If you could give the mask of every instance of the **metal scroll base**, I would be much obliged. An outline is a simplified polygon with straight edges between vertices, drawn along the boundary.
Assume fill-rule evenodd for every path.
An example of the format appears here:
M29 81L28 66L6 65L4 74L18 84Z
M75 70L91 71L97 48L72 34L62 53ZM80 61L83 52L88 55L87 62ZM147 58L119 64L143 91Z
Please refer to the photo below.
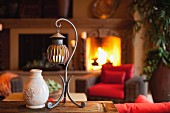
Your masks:
M52 102L48 102L47 106L48 104L48 108L54 108L56 106L60 106L58 105L62 100L63 98L63 104L67 103L66 102L66 95L68 95L68 97L72 103L73 103L80 108L84 108L86 105L86 103L85 102L81 102L81 105L80 105L73 100L70 95L69 90L69 85L70 81L73 76L72 76L67 80L69 81L65 81L63 77L60 75L60 77L63 83L63 88L62 93L59 98L57 102L53 105Z

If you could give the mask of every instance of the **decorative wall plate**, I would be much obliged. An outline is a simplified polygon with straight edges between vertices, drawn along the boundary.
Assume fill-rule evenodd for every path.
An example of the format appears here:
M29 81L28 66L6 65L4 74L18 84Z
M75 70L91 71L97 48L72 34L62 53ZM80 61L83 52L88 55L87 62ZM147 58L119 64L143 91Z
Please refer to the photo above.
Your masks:
M91 5L92 11L92 13L95 17L103 19L106 19L112 16L116 9L116 0L93 0Z

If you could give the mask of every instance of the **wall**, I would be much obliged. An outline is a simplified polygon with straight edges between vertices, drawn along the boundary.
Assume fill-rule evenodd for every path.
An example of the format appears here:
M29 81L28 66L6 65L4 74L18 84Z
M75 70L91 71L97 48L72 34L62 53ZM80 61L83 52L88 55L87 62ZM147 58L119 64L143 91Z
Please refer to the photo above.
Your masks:
M94 1L96 0L73 0L73 18L95 18L92 13L92 8L91 6L93 2ZM110 18L130 18L129 14L128 10L129 12L128 5L129 5L131 0L120 0L122 1L120 5L116 11L115 12Z

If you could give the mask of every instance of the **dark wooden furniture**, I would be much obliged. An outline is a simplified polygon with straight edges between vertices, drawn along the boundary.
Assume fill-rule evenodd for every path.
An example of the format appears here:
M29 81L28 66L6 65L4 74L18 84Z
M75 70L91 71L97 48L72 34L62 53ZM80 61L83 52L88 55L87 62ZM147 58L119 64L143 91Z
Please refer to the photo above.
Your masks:
M4 101L0 102L0 112L3 113L60 113L58 112L63 113L69 113L67 112L76 113L94 113L92 112L99 113L118 113L118 111L117 109L112 102L108 101L87 101L86 103L86 107L84 108L79 108L72 103L71 102L67 102L62 106L63 105L59 106L58 106L52 109L49 109L46 107L39 109L30 109L25 107L25 103L20 101L17 101L13 102L15 101L11 102Z

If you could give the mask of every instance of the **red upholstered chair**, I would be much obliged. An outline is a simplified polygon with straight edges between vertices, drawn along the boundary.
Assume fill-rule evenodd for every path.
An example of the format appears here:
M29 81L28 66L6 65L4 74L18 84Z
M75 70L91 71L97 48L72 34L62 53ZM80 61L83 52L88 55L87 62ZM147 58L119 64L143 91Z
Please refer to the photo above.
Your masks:
M137 96L141 94L146 95L147 95L147 83L143 82L144 78L143 76L134 76L134 65L132 64L124 64L120 66L113 66L110 64L106 64L104 65L103 65L100 73L95 73L86 75L77 79L76 82L76 92L86 92L88 100L111 100L115 103L122 102L134 102Z

